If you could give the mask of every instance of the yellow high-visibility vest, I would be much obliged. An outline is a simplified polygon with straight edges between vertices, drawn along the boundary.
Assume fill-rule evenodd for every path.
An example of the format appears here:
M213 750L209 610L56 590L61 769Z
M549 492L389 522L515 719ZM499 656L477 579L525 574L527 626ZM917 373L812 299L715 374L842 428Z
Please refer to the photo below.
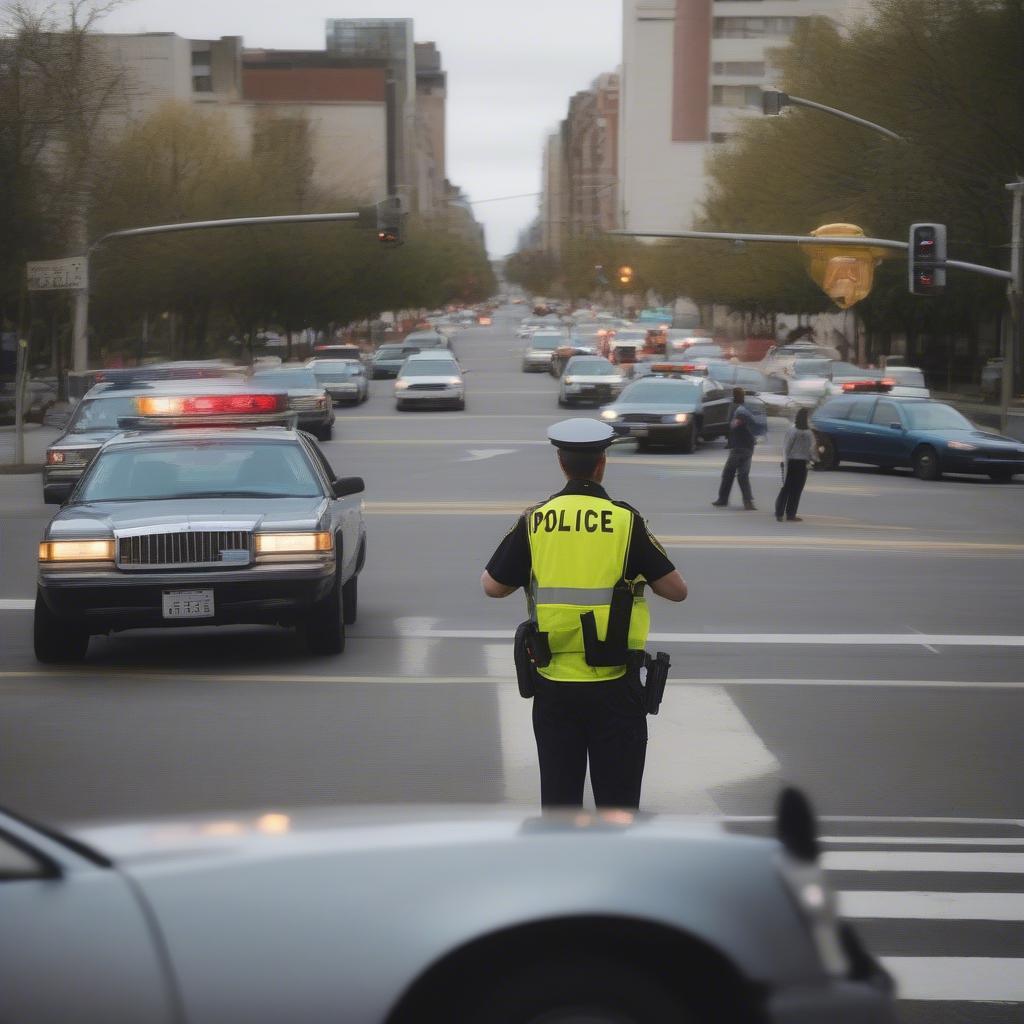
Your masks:
M528 601L539 630L546 634L552 657L548 665L537 670L546 678L558 681L597 681L621 677L627 666L597 667L587 664L580 616L591 610L594 614L598 640L606 640L613 586L623 579L635 517L633 512L605 498L583 494L560 494L526 513L532 572ZM642 596L634 597L627 646L634 650L644 649L649 629L649 613L646 601Z

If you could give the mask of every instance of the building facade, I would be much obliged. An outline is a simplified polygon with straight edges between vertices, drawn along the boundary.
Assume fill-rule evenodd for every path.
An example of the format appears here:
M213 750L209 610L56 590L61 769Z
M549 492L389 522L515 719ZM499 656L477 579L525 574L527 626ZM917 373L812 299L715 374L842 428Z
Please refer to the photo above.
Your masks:
M866 13L864 0L623 0L623 52L618 163L620 226L628 230L672 230L692 227L707 186L705 167L710 147L727 141L747 117L760 115L762 89L775 81L770 51L785 46L801 18L824 16L844 24Z

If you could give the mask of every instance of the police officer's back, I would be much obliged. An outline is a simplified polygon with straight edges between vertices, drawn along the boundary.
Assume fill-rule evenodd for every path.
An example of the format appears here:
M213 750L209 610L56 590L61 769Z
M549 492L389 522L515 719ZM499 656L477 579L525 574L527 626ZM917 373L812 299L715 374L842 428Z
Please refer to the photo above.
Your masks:
M532 663L533 719L541 770L542 803L546 806L581 806L588 761L597 806L638 807L647 742L646 712L650 704L650 691L645 695L640 675L650 620L643 585L670 601L683 601L687 594L685 583L636 510L610 498L601 485L606 464L605 452L615 433L600 421L577 419L558 423L548 431L567 481L563 490L525 512L495 551L481 579L487 595L504 598L520 587L526 589L530 619L516 636L526 644ZM656 666L647 673L652 680L658 675Z

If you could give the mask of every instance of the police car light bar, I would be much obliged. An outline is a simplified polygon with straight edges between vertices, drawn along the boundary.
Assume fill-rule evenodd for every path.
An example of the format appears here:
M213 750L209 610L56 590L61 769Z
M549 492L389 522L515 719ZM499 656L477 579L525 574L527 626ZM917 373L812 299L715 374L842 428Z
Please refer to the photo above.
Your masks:
M692 364L654 363L651 369L653 373L682 374L707 374L707 367L696 364Z
M852 381L841 383L842 390L846 393L886 393L892 390L896 382L891 379Z
M251 415L283 413L287 411L287 395L268 393L238 393L219 395L168 396L142 396L135 399L136 409L141 416L152 417L168 416L173 417L230 415Z

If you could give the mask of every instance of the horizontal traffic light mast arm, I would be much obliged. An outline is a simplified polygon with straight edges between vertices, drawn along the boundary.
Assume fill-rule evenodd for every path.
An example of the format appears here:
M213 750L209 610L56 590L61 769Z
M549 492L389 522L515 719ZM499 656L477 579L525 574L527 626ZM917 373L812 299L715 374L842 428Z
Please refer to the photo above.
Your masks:
M878 124L836 108L814 101L784 93L780 93L781 106L789 105L802 106L818 110L868 129L896 141L906 141L903 137L893 131Z
M359 212L337 212L331 213L296 214L238 218L166 224L119 230L110 232L102 236L89 246L90 252L112 239L119 238L137 237L186 231L296 223L328 222L335 221L358 221L361 216Z
M617 229L607 234L634 237L649 237L792 244L797 243L832 246L875 247L906 251L909 247L906 241L855 236L825 236L739 233L731 232L710 232L689 230L665 232L661 231L629 231ZM941 266L968 271L1005 280L1013 280L1012 271L955 260L946 260Z

